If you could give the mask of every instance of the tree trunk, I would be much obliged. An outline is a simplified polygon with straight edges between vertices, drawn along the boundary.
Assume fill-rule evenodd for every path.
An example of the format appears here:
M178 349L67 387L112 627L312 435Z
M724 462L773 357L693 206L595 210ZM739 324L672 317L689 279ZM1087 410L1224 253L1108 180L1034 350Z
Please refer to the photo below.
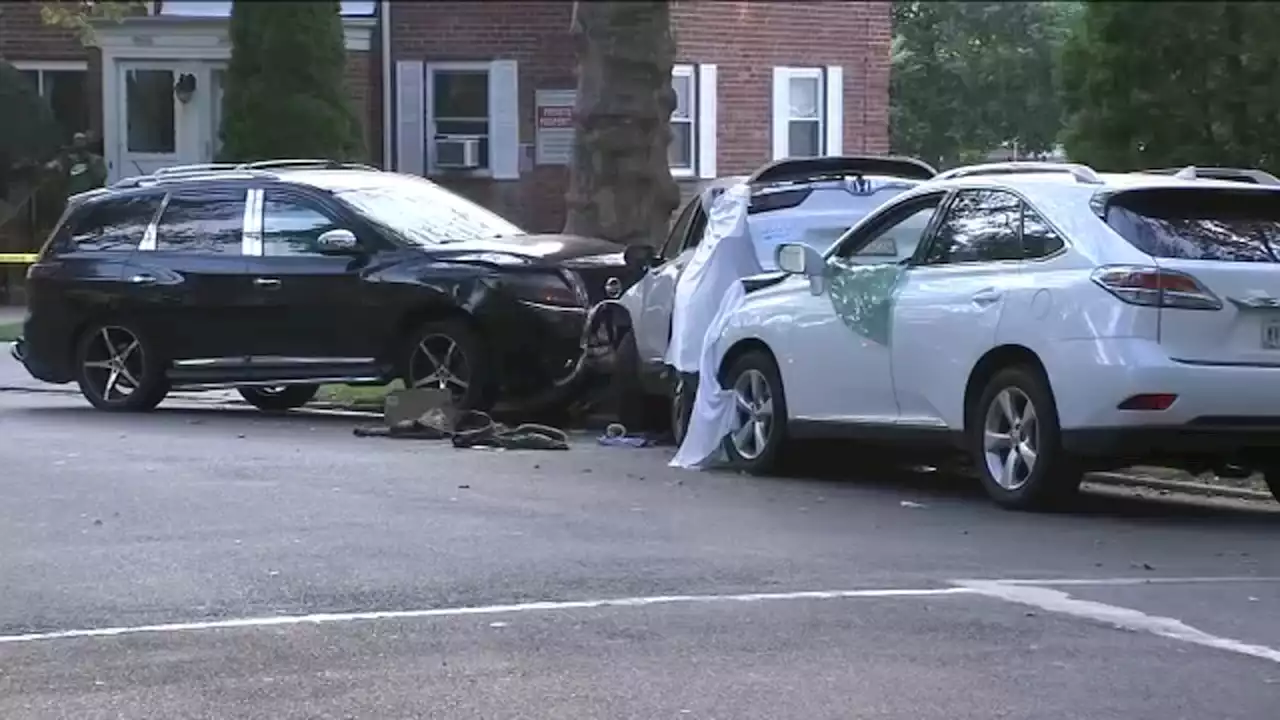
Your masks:
M670 6L666 0L623 1L597 0L575 3L572 29L579 63L575 115L576 129L567 203L566 233L602 238L628 245L659 243L667 232L670 214L679 205L679 189L670 174L667 152L670 139L670 117L676 103L671 83L675 47L670 28Z

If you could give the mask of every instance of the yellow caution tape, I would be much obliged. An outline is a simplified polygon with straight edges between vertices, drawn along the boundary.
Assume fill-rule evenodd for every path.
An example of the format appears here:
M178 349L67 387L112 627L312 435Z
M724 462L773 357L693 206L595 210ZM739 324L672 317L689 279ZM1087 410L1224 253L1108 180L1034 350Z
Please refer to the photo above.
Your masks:
M0 253L0 264L29 264L33 263L38 259L38 255L33 253Z

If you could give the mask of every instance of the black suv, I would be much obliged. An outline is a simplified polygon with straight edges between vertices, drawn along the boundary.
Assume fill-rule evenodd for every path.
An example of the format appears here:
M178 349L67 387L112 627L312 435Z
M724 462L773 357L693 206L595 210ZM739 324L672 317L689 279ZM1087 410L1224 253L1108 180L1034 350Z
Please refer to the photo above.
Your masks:
M629 286L641 269L628 269L620 245L573 236L528 234L501 217L422 178L321 161L276 161L244 165L171 168L74 197L28 274L28 316L13 353L36 379L54 383L76 382L94 407L112 410L152 410L171 389L238 388L245 399L264 410L283 410L306 404L322 383L385 384L400 377L407 385L448 389L459 407L485 408L499 399L535 403L555 402L585 374L583 328L589 306Z

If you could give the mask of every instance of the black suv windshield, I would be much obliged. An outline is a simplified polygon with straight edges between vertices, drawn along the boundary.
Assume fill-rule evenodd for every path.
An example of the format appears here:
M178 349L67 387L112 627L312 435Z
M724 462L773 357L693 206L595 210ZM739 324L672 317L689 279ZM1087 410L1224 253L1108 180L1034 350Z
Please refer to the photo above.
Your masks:
M343 189L335 188L335 195L376 222L396 232L407 240L422 246L525 234L523 230L495 213L425 180L403 176L389 176L386 180L375 185Z

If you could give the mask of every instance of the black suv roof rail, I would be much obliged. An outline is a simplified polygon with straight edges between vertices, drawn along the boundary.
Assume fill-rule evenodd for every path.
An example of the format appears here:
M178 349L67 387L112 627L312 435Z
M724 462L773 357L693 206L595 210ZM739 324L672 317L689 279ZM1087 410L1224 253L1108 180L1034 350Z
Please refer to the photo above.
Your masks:
M1180 179L1211 179L1243 182L1261 185L1276 186L1280 185L1280 178L1260 169L1250 168L1206 167L1187 166L1180 168L1146 169L1139 172L1146 174L1172 175Z
M358 163L351 163L327 159L278 159L245 163L237 166L237 169L295 169L304 168L365 170L378 171L376 167Z
M113 189L127 189L167 181L189 180L205 178L214 179L244 179L277 177L271 170L308 169L340 169L378 171L374 166L321 159L281 159L246 163L207 163L172 166L158 169L149 175L137 176L123 179L109 186Z
M829 157L786 159L775 161L760 168L746 180L751 185L790 182L804 182L837 176L870 174L891 176L915 180L930 180L937 174L935 169L923 162L914 158L894 156L833 156Z

